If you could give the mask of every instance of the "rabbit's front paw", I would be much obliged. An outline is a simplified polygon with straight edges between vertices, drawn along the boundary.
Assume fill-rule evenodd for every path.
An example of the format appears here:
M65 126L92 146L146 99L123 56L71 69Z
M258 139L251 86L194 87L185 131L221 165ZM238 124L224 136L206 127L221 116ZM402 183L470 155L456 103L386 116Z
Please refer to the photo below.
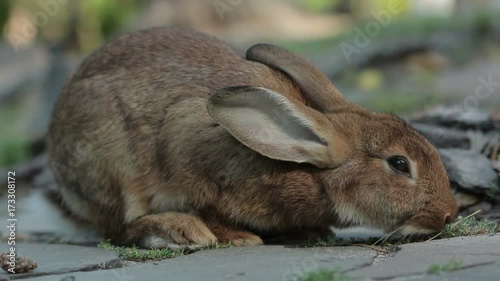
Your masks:
M217 238L208 228L203 221L196 217L189 214L170 212L165 213L149 215L140 218L130 223L127 227L126 243L137 243L142 246L148 248L179 248L203 246L214 244L217 242Z
M174 250L178 250L182 249L187 250L196 250L200 249L204 247L204 245L194 244L180 244L174 243L163 238L158 236L149 236L144 238L139 241L138 245L140 248L149 249L159 249L166 248Z
M262 245L263 243L262 239L254 233L248 231L242 230L233 229L228 227L221 226L217 226L212 228L213 233L217 236L218 240L222 243L229 243L235 246L251 246Z

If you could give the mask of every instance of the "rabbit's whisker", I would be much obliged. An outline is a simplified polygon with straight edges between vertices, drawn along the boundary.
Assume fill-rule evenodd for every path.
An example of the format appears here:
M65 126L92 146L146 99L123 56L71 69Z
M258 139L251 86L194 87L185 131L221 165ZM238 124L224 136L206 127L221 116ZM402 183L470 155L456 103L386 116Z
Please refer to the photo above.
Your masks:
M390 237L402 228L402 226L397 228L391 232L384 235L378 240L372 245L376 245L380 242L379 246L380 245L383 245Z
M407 238L410 239L412 235L413 234L406 234L396 243L399 244L403 244Z
M378 240L373 243L374 247L375 246L380 242L385 239L386 236L390 235L390 233L387 233L385 234L378 239Z

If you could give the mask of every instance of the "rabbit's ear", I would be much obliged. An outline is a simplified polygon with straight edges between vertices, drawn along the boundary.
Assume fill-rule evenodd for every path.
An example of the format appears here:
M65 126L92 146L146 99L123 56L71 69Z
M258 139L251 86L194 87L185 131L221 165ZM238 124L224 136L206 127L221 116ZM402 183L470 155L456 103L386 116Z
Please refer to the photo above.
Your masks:
M247 60L258 62L283 72L299 86L306 100L311 107L323 113L332 113L352 106L334 86L326 76L316 67L313 64L288 50L280 47L268 44L257 44L247 50L246 55Z
M335 139L331 137L332 133L332 125L327 118L320 113L304 105L292 102L279 93L263 88L247 86L226 88L216 91L208 100L207 107L210 115L224 127L228 132L242 143L263 155L273 159L302 163L304 162L312 164L318 167L335 167L339 164L329 143Z

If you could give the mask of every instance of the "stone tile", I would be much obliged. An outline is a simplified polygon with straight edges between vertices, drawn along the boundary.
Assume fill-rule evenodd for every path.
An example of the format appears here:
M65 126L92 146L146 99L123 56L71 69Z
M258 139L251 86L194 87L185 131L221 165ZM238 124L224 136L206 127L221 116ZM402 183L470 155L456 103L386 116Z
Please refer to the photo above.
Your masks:
M173 259L134 265L130 267L90 272L82 272L37 278L36 280L44 281L61 280L66 277L74 276L77 281L111 280L124 281L171 280L182 281L205 280L263 281L292 280L295 274L300 274L321 268L336 268L347 270L370 264L372 259L377 254L373 251L365 248L353 247L307 248L287 248L280 246L262 246L258 247L235 248L203 251Z
M349 272L349 275L355 277L369 277L375 279L387 279L422 274L426 274L430 266L434 264L446 264L452 260L456 260L461 262L463 267L493 263L500 260L500 234L494 235L486 235L470 237L462 237L450 239L435 240L430 242L406 244L401 246L399 251L379 264Z
M448 273L444 273L437 275L426 276L419 279L414 279L417 281L444 281L442 280L451 281L467 281L471 280L478 281L495 281L500 280L500 261L482 266L476 266L468 268L461 269L453 272Z
M90 270L109 267L121 266L122 262L118 258L117 252L115 252L93 247L86 247L58 244L17 244L17 254L28 257L38 264L38 268L31 272L23 274L8 274L4 272L0 273L0 278L6 275L12 279L24 278L50 274L54 274L84 270ZM1 253L7 251L7 245L3 244L0 248Z
M207 280L261 281L272 280L291 280L295 276L322 268L329 269L339 269L360 280L389 280L393 281L428 280L434 281L441 280L451 281L486 280L496 281L500 275L500 234L437 240L427 242L402 245L397 253L383 260L377 258L378 254L370 249L357 247L297 248L288 248L281 246L264 246L201 251L193 254L156 262L139 263L125 262L126 267L120 268L123 264L116 261L116 253L100 249L62 245L22 245L21 254L31 257L39 263L40 268L30 276L8 276L28 278L26 280L57 281L87 281L101 280L110 281L169 280L184 281ZM463 262L457 271L428 276L427 271L432 264L445 264L453 259ZM101 270L99 264L111 265L116 268ZM46 276L34 275L33 274L53 274ZM373 265L374 259L379 261Z

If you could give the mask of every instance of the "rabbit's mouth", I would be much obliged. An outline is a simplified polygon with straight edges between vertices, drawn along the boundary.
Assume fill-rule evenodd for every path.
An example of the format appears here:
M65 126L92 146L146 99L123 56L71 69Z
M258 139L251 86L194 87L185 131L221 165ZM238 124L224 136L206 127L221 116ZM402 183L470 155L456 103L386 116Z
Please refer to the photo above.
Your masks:
M445 219L441 220L436 216L430 216L419 214L410 219L403 224L398 229L398 233L405 236L407 235L418 236L424 236L436 233L443 230L448 222L448 215Z
M416 235L418 236L429 235L437 232L439 230L435 230L419 227L409 224L405 224L407 225L403 225L399 231L400 234L404 236L409 235Z
M451 208L443 208L434 202L428 206L417 213L417 214L407 221L403 223L400 229L400 233L404 235L415 235L419 236L432 234L441 231L445 228L447 224L451 223L454 219L456 215L456 205L452 204Z
M403 241L406 237L411 237L414 239L419 237L423 237L425 238L437 232L436 230L429 229L415 226L411 224L406 223L394 229L390 230L386 230L384 236L380 239L389 240L398 240Z
M420 224L420 216L414 216L409 218L399 220L399 223L397 223L391 227L385 229L386 236L395 238L408 237L408 236L415 237L425 237L434 234L442 229L440 227L424 225Z

